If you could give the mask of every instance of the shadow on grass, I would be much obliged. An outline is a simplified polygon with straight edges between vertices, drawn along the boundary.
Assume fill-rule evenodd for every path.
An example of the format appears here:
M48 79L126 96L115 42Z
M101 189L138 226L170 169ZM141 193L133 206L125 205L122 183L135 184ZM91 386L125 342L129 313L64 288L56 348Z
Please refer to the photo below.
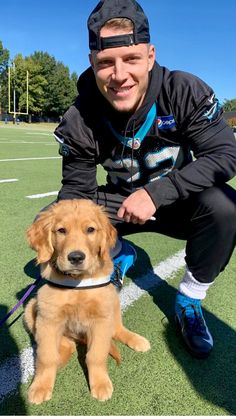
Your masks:
M11 327L14 323L13 321L12 323L4 324L0 327L0 343L1 341L0 350L0 416L7 415L25 415L27 414L24 400L18 390L18 386L21 381L22 375L20 360L19 356L15 354L19 352L15 339L11 336ZM0 304L0 319L4 318L7 314L9 308Z
M23 372L21 362L19 350L17 345L14 339L11 335L11 330L19 319L22 323L23 312L24 314L23 308L29 299L33 297L39 287L36 287L25 301L11 317L9 317L6 323L0 327L0 343L1 341L0 349L0 415L6 415L10 416L21 415L27 415L27 411L24 399L20 394L18 387L22 381ZM39 278L39 268L35 266L34 260L31 260L25 267L24 272L25 270L26 275L33 279ZM18 292L16 296L18 301L22 298L34 281L31 281L25 288ZM9 311L7 307L0 305L0 319L4 318ZM33 345L33 339L31 338L32 347Z
M165 337L170 350L194 387L201 397L209 402L226 410L231 415L236 415L236 331L222 321L209 311L204 310L204 315L209 328L213 336L214 342L214 349L208 359L200 360L193 358L185 349L181 336L178 335L174 319L174 307L175 303L176 289L164 281L153 272L149 257L145 251L135 245L138 257L135 268L129 270L129 277L141 288L146 290L152 297L154 302L163 313L167 320L164 323L166 327L165 332ZM156 286L150 289L150 280L146 283L144 278L142 281L134 279L146 273L148 268L148 278L152 277L152 282L156 282Z

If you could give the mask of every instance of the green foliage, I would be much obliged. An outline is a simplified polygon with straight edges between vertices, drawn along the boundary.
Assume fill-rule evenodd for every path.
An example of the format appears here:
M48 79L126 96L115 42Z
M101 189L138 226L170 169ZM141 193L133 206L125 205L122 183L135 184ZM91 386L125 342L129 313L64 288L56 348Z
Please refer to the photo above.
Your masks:
M47 85L47 81L41 73L41 66L36 63L29 57L24 58L19 54L14 58L15 68L15 83L16 95L18 99L16 108L21 112L26 112L26 99L27 93L26 78L27 70L29 73L29 113L34 114L43 112L44 104L45 104L44 91Z
M41 67L41 73L47 81L47 86L44 90L44 97L45 101L44 105L43 114L50 116L61 116L74 100L77 94L76 86L77 76L72 75L70 76L69 68L62 63L56 61L54 57L49 55L48 53L40 52L35 52L30 58L37 64Z
M41 67L41 73L47 81L47 86L44 90L45 103L44 106L44 113L49 116L62 115L74 100L77 94L76 87L77 75L72 74L70 77L69 68L63 65L65 64L56 61L54 57L49 55L48 53L40 52L35 52L30 58L37 64Z
M7 110L7 105L8 107L7 100L7 87L8 71L9 51L5 48L4 48L2 43L0 40L0 113L3 111Z
M75 72L70 75L69 68L60 62L46 52L38 51L28 57L23 57L21 54L17 54L12 61L13 65L11 68L11 109L13 109L13 89L15 89L16 97L16 110L20 112L26 112L27 94L26 78L27 70L29 75L29 93L28 97L29 109L29 114L50 117L59 117L65 112L74 100L77 94L77 90L76 85L78 76ZM7 72L9 57L9 51L3 48L1 40L0 42L0 87L1 89L0 112L4 102L5 111L7 111L8 103L8 76Z
M226 98L223 104L223 109L225 112L232 111L236 111L236 99L234 99L228 100Z
M9 58L9 51L3 47L3 45L1 41L0 42L0 75L7 69Z

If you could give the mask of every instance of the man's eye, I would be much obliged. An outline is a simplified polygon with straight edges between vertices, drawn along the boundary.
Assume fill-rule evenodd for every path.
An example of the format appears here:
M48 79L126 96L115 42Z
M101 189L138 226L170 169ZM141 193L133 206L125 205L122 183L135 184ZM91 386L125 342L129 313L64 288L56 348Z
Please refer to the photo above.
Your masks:
M130 56L127 60L127 62L135 62L139 60L139 57L133 56L131 58Z
M108 60L104 60L97 63L97 64L99 68L110 67L108 66L112 65L112 62Z
M67 232L65 228L60 228L56 231L61 234L66 234L66 232Z
M95 228L93 227L88 227L87 229L87 233L90 234L94 232L95 230Z

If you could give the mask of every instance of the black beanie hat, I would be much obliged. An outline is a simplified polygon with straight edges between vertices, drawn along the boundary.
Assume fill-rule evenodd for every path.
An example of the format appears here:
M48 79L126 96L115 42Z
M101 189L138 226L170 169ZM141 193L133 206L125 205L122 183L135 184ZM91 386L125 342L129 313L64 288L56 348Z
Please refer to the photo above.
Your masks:
M88 18L89 42L89 46L90 50L100 50L108 48L112 48L122 46L127 46L142 43L150 43L149 25L148 20L141 6L134 0L101 0L97 5ZM115 36L102 38L100 34L101 27L109 20L114 18L126 18L131 20L134 26L132 34Z

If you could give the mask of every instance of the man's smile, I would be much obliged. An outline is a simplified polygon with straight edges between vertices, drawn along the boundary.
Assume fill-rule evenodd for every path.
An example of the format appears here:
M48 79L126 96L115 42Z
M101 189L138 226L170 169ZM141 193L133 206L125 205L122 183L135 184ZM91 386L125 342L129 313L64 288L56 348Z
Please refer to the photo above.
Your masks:
M135 85L131 86L117 87L108 87L108 89L111 93L117 97L124 97L128 96L131 92L131 91Z

